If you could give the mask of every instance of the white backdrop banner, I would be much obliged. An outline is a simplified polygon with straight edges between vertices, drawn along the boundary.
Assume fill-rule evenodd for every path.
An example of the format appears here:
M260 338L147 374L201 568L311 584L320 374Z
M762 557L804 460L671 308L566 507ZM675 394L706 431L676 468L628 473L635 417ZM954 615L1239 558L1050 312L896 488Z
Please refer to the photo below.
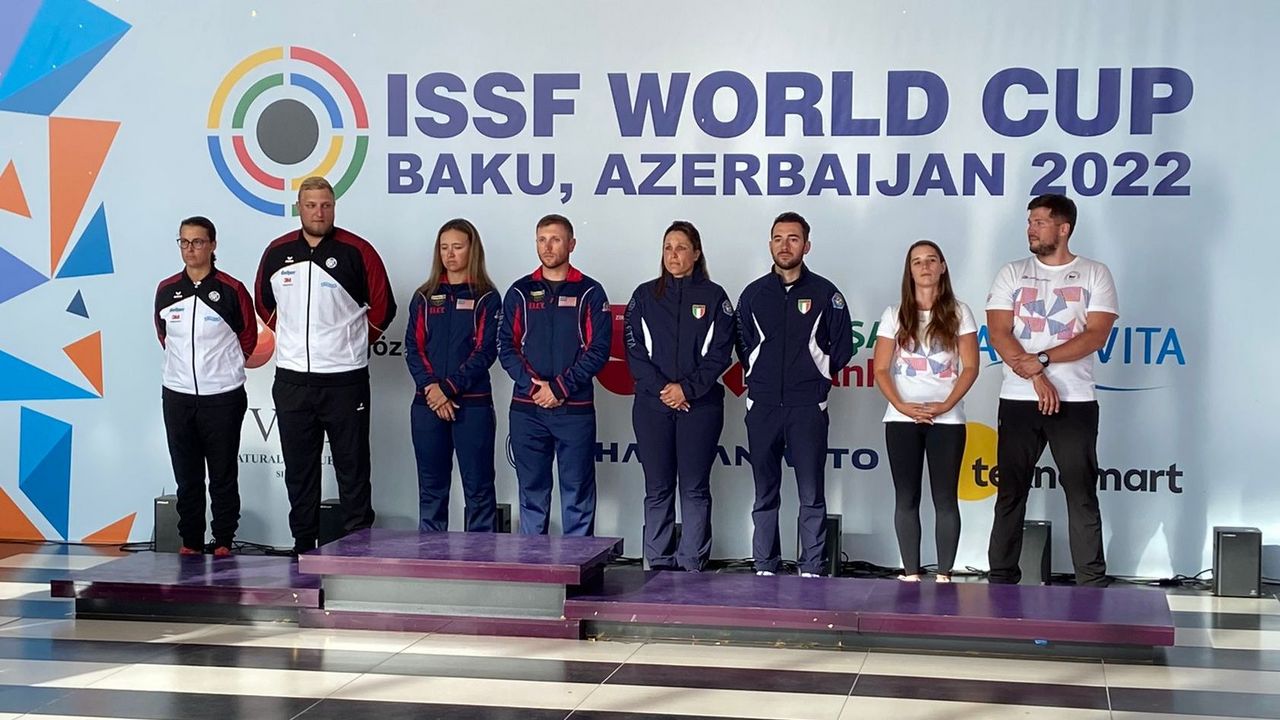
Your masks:
M250 285L265 243L298 225L292 204L300 178L323 173L338 187L337 223L371 240L386 261L402 314L372 351L374 500L380 526L415 527L418 491L407 416L413 389L402 355L407 301L429 270L436 228L459 215L481 228L494 278L503 286L535 267L534 221L546 212L566 213L578 230L574 264L603 283L618 315L634 288L658 272L662 230L677 217L700 227L712 276L733 296L767 269L770 220L784 209L802 212L814 226L809 265L841 286L852 310L857 355L834 383L827 487L829 512L842 514L846 557L897 566L893 498L871 361L877 318L897 297L906 247L924 237L943 246L958 296L979 312L997 268L1027 253L1024 206L1036 193L1066 192L1081 208L1071 248L1111 266L1123 313L1097 360L1101 413L1099 485L1111 572L1163 576L1208 568L1212 526L1247 525L1280 535L1280 485L1274 481L1276 386L1269 369L1280 349L1269 326L1280 254L1274 241L1277 91L1279 7L1272 2L884 3L700 3L188 2L12 0L0 6L0 504L0 535L72 540L148 539L152 497L174 490L160 413L160 353L151 318L154 286L182 266L174 239L180 218L203 213L219 226L219 266ZM625 537L628 555L640 554L642 475L629 422L629 387L619 341L598 389L598 534ZM287 507L269 364L250 371L241 458L242 540L288 545ZM958 564L983 568L994 494L996 396L1002 369L981 328L982 374L967 399L970 435L960 483L963 531ZM749 556L752 485L746 455L740 367L728 371L726 424L713 477L714 558ZM1046 453L1028 513L1056 523L1055 569L1066 570L1065 503ZM498 501L516 503L514 469L498 458ZM494 366L501 447L511 382ZM788 475L782 515L784 537L795 537L795 489ZM455 490L451 518L460 527L461 493ZM326 468L326 495L337 495L331 467ZM924 561L933 561L932 534L926 530Z

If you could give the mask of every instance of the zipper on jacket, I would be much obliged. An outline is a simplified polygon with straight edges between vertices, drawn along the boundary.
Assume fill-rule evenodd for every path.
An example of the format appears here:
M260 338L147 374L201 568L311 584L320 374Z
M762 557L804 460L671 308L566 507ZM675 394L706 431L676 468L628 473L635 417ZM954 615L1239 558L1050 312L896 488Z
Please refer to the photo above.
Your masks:
M681 364L682 355L680 351L681 343L681 325L684 321L683 309L683 284L682 279L673 279L678 285L676 299L676 333L675 364L677 371L682 371ZM687 402L691 398L686 398Z
M309 246L309 260L307 264L308 271L307 284L306 311L306 322L304 334L304 344L306 356L306 372L311 373L310 358L310 317L312 285L312 269L314 265L314 254L315 248Z
M784 302L782 307L783 311L783 328L781 337L782 343L781 363L778 371L779 387L779 403L785 405L783 398L785 390L785 380L786 368L789 357L787 353L789 306L791 300L789 292L784 284L781 283L781 277L779 277L780 284L782 284ZM794 289L795 283L793 283L792 289Z
M191 315L192 319L191 330L191 351L192 355L191 359L193 388L197 397L199 394L199 389L196 359L196 342L197 320L199 300L198 295L193 295L192 300L192 310Z

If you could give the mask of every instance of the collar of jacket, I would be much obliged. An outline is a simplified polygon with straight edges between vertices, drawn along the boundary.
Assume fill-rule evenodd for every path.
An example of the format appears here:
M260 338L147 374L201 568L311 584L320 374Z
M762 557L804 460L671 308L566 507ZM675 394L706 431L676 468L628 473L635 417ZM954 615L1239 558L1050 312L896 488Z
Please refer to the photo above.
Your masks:
M583 278L583 274L573 266L569 264L566 276L564 282L580 282ZM540 265L531 275L532 279L537 281L552 282L546 280L543 276L543 269Z

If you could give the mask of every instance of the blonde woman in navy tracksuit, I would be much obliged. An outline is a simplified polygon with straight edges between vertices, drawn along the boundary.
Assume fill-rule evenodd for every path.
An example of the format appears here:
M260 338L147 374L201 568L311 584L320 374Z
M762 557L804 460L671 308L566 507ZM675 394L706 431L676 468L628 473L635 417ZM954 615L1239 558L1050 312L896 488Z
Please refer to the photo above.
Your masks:
M711 548L710 474L723 424L724 387L717 381L729 365L733 346L734 310L723 288L710 281L700 236L691 222L674 221L664 234L660 277L637 287L626 309L625 324L628 364L636 382L633 410L633 425L645 478L644 527L644 555L651 569L701 571L708 561ZM678 544L674 535L674 500L678 483L683 531Z
M494 532L496 511L494 455L496 423L489 371L497 356L496 336L501 299L487 273L483 245L477 228L464 218L447 221L438 232L431 274L411 300L405 343L406 360L417 390L411 407L411 429L418 470L420 505L420 531L448 531L449 494L452 481L453 455L457 455L465 501L465 529L470 532Z

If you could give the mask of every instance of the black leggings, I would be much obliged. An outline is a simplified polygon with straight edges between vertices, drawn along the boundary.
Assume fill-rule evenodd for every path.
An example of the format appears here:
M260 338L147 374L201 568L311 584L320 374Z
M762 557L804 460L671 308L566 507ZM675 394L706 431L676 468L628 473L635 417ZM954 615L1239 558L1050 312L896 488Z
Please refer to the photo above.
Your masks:
M960 534L960 518L957 494L959 475L965 445L966 429L963 424L929 424L909 422L885 422L886 444L896 496L895 513L895 527L905 572L918 575L921 567L920 556L921 526L919 517L924 463L927 454L929 469L929 483L935 511L936 523L935 529L939 574L950 574L955 560Z

